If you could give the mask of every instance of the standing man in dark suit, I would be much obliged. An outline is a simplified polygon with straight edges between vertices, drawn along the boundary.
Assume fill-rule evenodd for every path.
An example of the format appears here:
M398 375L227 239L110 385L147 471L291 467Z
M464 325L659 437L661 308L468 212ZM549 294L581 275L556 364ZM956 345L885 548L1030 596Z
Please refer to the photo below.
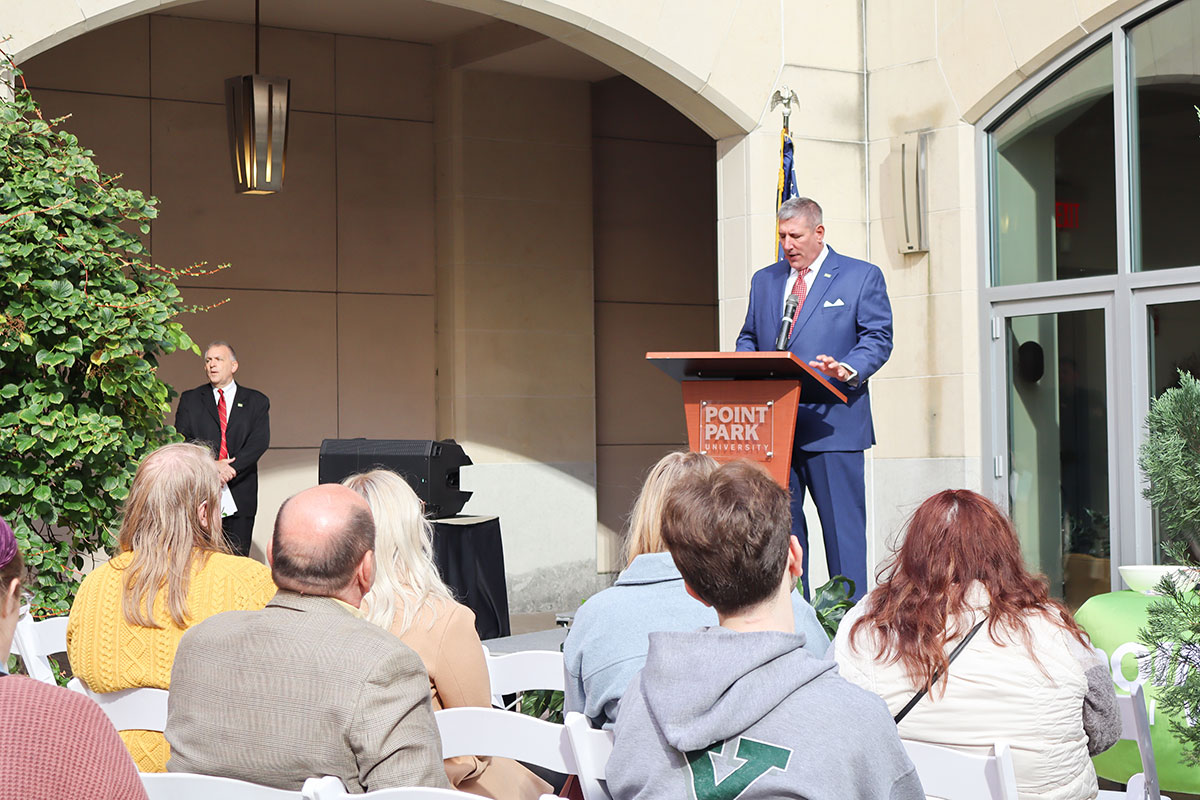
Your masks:
M809 548L803 506L806 489L811 492L820 518L830 576L843 574L855 581L856 598L864 595L867 586L864 451L875 442L867 380L888 360L892 350L892 315L883 275L878 266L839 254L825 244L822 209L814 200L794 197L781 205L777 214L779 242L785 258L753 275L747 317L737 340L737 351L774 351L788 296L797 295L798 308L786 348L832 381L848 397L846 404L799 404L790 479L793 532L800 541L804 555L804 594L809 597L807 553Z
M205 371L210 383L187 391L181 395L176 414L175 427L186 439L208 443L216 459L223 488L223 507L226 501L225 490L229 492L236 510L223 518L224 534L233 550L242 555L249 555L257 506L258 482L258 462L270 444L269 400L263 393L235 383L233 377L238 368L236 353L226 341L214 341L205 351Z

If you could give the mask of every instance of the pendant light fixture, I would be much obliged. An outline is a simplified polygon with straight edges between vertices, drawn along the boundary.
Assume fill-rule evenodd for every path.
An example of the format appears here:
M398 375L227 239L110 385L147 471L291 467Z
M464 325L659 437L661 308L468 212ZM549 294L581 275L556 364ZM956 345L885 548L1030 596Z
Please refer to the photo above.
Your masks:
M283 185L288 129L290 79L259 74L260 46L260 17L259 0L255 0L255 74L231 77L226 80L226 103L235 191L244 194L268 194L280 191Z

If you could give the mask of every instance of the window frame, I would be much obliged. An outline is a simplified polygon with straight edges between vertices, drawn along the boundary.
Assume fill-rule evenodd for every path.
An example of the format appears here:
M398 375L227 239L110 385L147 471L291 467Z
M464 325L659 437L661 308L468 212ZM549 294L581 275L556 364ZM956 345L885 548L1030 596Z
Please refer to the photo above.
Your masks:
M1129 37L1133 28L1172 5L1199 0L1148 0L1078 40L1018 86L976 122L976 195L978 304L982 383L982 482L985 493L1007 510L1009 506L1008 423L1003 332L1007 317L1093 308L1105 309L1109 487L1112 587L1121 586L1118 565L1154 562L1151 509L1142 496L1143 481L1135 459L1144 436L1143 423L1149 404L1149 370L1137 368L1148 362L1147 306L1200 298L1200 265L1134 272L1136 233L1135 163L1136 121L1133 116L1135 83ZM1117 254L1117 274L998 286L993 284L996 248L994 222L995 130L1034 95L1108 41L1112 46Z

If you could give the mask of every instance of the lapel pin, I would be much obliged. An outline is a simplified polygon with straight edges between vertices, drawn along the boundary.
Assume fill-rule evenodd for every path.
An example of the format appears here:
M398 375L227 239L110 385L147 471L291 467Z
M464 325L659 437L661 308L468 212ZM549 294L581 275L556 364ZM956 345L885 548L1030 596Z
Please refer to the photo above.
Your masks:
M236 404L237 407L243 407L243 404L239 402L239 403Z
M824 273L824 276L828 278L832 277L830 273Z

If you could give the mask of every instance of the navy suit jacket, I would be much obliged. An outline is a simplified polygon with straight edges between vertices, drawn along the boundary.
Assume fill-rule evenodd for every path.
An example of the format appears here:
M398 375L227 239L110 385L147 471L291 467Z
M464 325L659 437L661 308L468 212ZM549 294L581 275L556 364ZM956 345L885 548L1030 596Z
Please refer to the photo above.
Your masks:
M859 451L869 448L875 442L867 380L886 362L892 351L892 317L883 274L874 264L838 254L831 248L812 284L792 332L788 349L806 363L823 353L855 368L859 383L855 387L830 379L847 397L847 404L799 404L794 448L810 452ZM783 312L784 290L791 268L785 259L753 274L746 320L737 340L737 351L773 351Z
M226 444L229 456L236 459L231 465L237 474L228 484L237 508L237 516L255 516L257 508L258 482L257 462L268 448L270 440L269 415L269 400L263 393L238 384L232 408L227 409ZM219 453L220 431L217 408L211 385L205 384L182 393L177 409L174 428L188 440L202 442L210 446L215 459Z

